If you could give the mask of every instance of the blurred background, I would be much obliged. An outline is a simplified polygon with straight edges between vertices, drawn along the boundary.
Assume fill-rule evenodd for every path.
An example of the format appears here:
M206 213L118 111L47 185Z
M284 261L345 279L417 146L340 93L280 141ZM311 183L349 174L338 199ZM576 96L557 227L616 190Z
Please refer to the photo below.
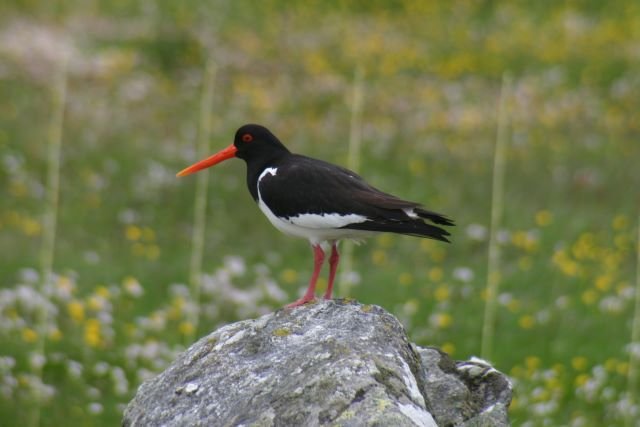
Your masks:
M0 4L0 413L1 425L117 425L125 405L141 382L163 369L184 347L223 324L268 313L299 296L310 275L313 261L307 242L282 235L261 215L246 188L244 162L232 160L209 171L206 190L196 176L176 179L175 173L199 158L229 145L238 126L250 122L266 124L292 151L353 167L374 185L456 219L451 244L385 234L346 251L337 295L384 307L401 319L414 343L441 348L459 360L482 354L514 380L511 420L519 426L597 426L634 425L639 413L634 358L640 356L640 343L632 338L636 270L640 175L640 3L636 1L334 1L53 1L11 0ZM196 188L206 200L205 223L194 222ZM503 186L494 163L498 141L504 156ZM489 247L500 256L487 272ZM203 237L202 265L198 263L198 237ZM488 281L500 286L495 293L486 290ZM491 232L491 209L499 214Z

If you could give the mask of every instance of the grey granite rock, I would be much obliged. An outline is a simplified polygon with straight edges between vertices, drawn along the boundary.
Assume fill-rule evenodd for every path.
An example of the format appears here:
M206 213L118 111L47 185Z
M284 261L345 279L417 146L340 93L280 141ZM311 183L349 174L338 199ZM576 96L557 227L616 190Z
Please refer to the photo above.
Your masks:
M339 300L319 302L294 309L283 309L254 320L248 320L228 325L199 340L183 353L161 374L143 384L125 410L123 426L399 426L508 426L507 408L511 398L511 384L505 376L480 359L457 363L437 349L417 347L409 342L399 321L380 307Z

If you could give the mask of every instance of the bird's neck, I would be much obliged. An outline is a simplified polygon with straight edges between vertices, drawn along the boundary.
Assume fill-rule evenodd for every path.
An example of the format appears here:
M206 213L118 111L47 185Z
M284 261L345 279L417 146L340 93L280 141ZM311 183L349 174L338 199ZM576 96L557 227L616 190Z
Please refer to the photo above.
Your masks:
M258 200L258 180L260 176L266 168L277 168L280 163L288 156L292 153L287 152L285 153L279 153L279 155L271 158L254 158L246 159L247 167L247 186L253 198L257 203Z

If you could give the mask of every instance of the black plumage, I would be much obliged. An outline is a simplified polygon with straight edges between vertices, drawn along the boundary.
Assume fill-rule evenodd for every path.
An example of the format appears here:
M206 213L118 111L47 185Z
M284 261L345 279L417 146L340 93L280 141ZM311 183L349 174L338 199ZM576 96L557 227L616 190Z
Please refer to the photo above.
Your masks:
M331 298L339 257L337 246L339 240L347 238L359 240L377 232L388 232L428 238L448 242L449 232L441 227L454 225L453 221L444 215L425 209L421 204L405 200L379 190L370 185L354 172L327 162L292 153L265 127L253 124L243 125L236 133L233 144L213 155L181 171L178 176L188 175L233 157L243 158L247 165L247 186L253 198L272 224L281 231L291 235L308 239L314 250L314 271L305 295L288 306L298 306L315 299L315 287L325 256L322 244L328 242L331 246L329 281L324 298Z
M423 209L419 203L404 200L379 190L365 182L359 175L347 169L319 160L300 155L288 153L268 163L268 167L277 168L278 173L261 184L260 193L262 199L276 216L287 219L302 214L337 214L344 215L355 214L367 217L367 221L343 226L342 228L380 232L390 232L430 238L448 242L449 231L425 222L427 220L439 225L450 226L455 224L444 215ZM248 185L257 202L257 182L249 178ZM417 217L412 218L405 211L413 211Z

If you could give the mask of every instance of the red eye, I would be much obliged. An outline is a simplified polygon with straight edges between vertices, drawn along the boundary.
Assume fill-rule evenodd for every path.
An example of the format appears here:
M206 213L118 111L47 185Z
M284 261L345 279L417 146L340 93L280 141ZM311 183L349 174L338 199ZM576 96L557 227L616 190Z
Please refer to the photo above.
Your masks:
M253 135L250 134L250 133L246 133L242 135L242 141L246 143L253 141Z

